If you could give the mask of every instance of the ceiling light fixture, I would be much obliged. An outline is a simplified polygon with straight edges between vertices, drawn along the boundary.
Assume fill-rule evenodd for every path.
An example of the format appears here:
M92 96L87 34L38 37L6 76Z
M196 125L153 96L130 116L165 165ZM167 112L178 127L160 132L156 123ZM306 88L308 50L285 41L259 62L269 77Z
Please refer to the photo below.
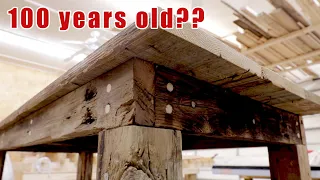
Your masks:
M307 64L312 64L314 62L311 60L307 60L307 62L306 60Z
M318 6L320 6L320 2L317 0L313 0L314 3Z
M245 7L246 9L247 10L252 14L255 16L258 16L258 13L250 7L248 6Z
M72 61L78 62L77 63L82 61L83 60L87 57L87 55L83 53L79 53L81 54L75 55L72 59Z
M284 68L287 70L292 69L292 66L288 66Z
M73 55L75 52L74 50L64 47L60 45L52 44L33 39L8 32L1 30L0 31L0 42L16 46L39 53L54 57L61 59L64 59Z
M246 33L245 32L243 28L238 27L238 31L242 34Z

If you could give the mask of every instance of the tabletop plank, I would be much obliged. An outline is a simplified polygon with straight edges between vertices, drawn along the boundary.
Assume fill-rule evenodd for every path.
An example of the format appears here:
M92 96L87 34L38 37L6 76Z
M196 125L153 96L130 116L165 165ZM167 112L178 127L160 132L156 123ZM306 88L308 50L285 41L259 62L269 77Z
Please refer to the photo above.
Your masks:
M312 93L307 91L277 74L269 69L260 66L255 62L222 42L206 31L201 29L191 29L189 25L185 25L184 29L172 29L168 30L158 29L148 29L142 30L138 29L132 24L113 38L107 42L83 61L75 66L6 118L0 122L0 129L4 129L22 120L29 115L76 89L125 62L135 57L158 64L162 65L180 72L222 87L227 88L241 95L249 97L253 99L296 114L305 115L320 113L320 97Z

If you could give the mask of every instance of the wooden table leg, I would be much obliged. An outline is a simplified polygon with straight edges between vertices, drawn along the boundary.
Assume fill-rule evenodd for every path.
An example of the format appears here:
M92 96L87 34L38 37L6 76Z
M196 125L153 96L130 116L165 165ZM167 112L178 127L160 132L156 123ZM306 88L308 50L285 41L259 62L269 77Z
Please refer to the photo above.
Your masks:
M93 157L93 153L86 152L82 152L80 153L79 154L78 163L77 176L77 180L91 180L92 178L92 169Z
M310 171L310 167L308 157L307 149L305 145L274 145L268 147L269 153L270 169L271 175L271 179L274 180L311 180Z
M155 179L178 180L182 180L182 149L181 132L174 130L147 127L133 126L126 126L101 132L99 136L98 157L98 162L97 179L102 180L131 180L135 179L140 180Z
M6 154L6 151L1 151L0 154L0 180L2 180L4 167Z

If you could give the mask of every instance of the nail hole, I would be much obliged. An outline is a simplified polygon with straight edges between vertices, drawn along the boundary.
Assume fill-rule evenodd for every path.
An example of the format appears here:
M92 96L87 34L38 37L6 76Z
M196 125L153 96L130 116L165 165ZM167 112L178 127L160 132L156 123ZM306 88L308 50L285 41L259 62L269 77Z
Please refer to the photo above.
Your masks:
M192 100L191 105L194 109L196 107L196 103L193 101Z
M107 87L107 93L110 93L112 88L111 84L108 84Z
M31 135L31 131L30 130L26 132L28 133L26 134Z
M173 110L173 108L169 103L166 107L166 112L167 114L171 114Z
M170 93L171 92L174 90L174 87L172 83L168 83L167 85L167 89Z
M111 105L109 104L108 103L105 107L105 112L107 115L110 111Z

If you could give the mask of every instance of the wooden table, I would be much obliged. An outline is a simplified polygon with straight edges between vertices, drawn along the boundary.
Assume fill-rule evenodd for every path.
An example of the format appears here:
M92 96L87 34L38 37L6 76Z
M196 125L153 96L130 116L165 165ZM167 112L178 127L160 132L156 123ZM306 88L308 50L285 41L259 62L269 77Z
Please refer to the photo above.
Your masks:
M262 67L221 42L206 31L191 29L187 24L184 29L158 30L149 29L141 30L131 25L105 44L83 61L67 72L0 123L0 139L1 161L3 163L6 151L76 152L81 153L78 169L78 180L87 180L91 178L92 160L92 153L98 151L97 180L132 179L164 179L173 180L182 179L182 165L181 150L192 149L268 146L272 179L283 180L309 180L310 175L303 123L300 116L320 112L320 98L281 77L273 71Z

